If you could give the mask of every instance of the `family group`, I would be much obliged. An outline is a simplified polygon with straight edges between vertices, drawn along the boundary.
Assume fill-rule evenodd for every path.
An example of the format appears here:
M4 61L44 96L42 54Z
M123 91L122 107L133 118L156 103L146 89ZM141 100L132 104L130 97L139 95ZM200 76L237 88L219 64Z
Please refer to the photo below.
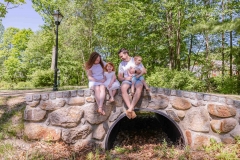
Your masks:
M113 63L109 62L105 63L102 59L100 54L96 52L91 53L88 61L86 62L85 67L87 74L89 82L89 88L94 90L94 94L96 102L98 106L98 113L102 115L106 115L104 110L103 105L105 98L106 93L105 92L106 87L110 96L109 102L114 102L114 97L116 93L117 89L121 88L122 97L125 103L128 108L126 111L126 116L130 119L136 118L136 114L134 111L134 107L137 103L141 95L143 85L148 92L149 88L144 79L143 74L146 74L146 70L142 63L142 59L141 56L137 56L133 57L130 56L128 50L124 48L121 48L118 53L119 56L122 61L119 65L118 71L118 75L116 78L115 68ZM132 101L130 101L128 91L129 87L131 92L130 93L133 97ZM122 84L120 86L119 80Z

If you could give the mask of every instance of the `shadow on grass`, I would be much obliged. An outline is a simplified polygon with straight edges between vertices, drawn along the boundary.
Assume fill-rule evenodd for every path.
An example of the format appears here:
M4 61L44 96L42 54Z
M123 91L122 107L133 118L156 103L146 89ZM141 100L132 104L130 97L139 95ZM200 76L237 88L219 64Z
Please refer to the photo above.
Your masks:
M16 136L18 131L20 133L23 128L23 113L26 106L26 103L24 102L20 102L11 106L7 105L7 101L11 100L12 97L8 96L10 97L6 97L2 98L1 96L0 110L1 111L0 116L0 132L2 136L0 136L0 139L4 138L6 136ZM14 122L14 116L20 116L17 121L18 122ZM15 124L16 123L18 124Z

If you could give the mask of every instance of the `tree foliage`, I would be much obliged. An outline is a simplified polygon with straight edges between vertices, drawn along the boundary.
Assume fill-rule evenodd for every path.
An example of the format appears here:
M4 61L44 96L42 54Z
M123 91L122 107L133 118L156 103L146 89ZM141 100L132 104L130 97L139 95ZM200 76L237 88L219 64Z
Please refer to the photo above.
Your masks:
M25 0L4 0L4 2L0 2L0 17L5 17L5 16L8 12L9 9L12 9L18 7L20 5L25 3Z
M200 91L223 92L231 90L223 87L219 88L220 82L229 82L231 78L227 78L229 72L234 73L229 75L234 77L236 81L230 83L236 83L240 85L240 78L235 74L240 71L239 54L239 37L240 27L239 22L240 12L239 8L240 4L240 0L227 1L217 0L213 1L207 0L202 0L198 1L190 0L179 1L173 0L120 0L97 0L67 1L59 0L32 0L33 7L42 17L45 23L40 31L33 33L30 31L13 28L9 28L5 30L0 43L0 64L3 69L0 76L1 80L11 80L12 82L29 81L33 81L33 75L41 75L40 72L47 73L51 67L55 44L56 28L52 15L53 11L59 9L64 16L64 18L59 26L58 68L60 71L60 85L87 85L87 80L84 65L90 54L93 50L99 52L104 60L113 62L117 68L120 61L117 53L120 48L127 48L131 56L138 55L143 56L143 63L148 70L147 77L148 82L154 86ZM223 76L221 81L217 78L212 78L214 71L218 71L227 74ZM199 72L200 76L194 78L193 72L195 68L200 68ZM222 61L222 65L217 67L213 65L216 60Z

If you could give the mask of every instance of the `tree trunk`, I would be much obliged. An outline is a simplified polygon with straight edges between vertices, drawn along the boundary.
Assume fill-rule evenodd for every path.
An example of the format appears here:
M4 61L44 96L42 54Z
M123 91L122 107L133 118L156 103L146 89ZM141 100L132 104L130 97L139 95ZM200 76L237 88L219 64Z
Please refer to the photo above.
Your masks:
M230 33L230 53L229 57L230 65L230 74L229 72L231 78L233 74L233 68L232 64L233 60L232 58L233 54L232 56L233 52L233 48L232 44L233 40L232 36L233 34L231 30ZM232 13L230 13L230 14L229 17L230 15L230 20L232 20ZM228 0L227 4L228 2L228 5L231 1L232 0Z
M224 46L225 39L224 30L222 33L222 47L221 52L222 56L222 86L224 82L223 81L224 81L225 67L225 62L223 61L225 61ZM224 4L223 0L222 1L222 13L224 12ZM224 14L222 14L222 19L222 23L224 20Z
M236 67L238 75L237 76L237 86L238 90L237 91L240 96L240 50L238 50L237 60L236 64L237 68ZM239 47L240 49L240 45L239 43Z
M56 53L55 55L56 50L56 46L54 45L52 49L52 59L51 66L51 70L54 70L55 65L55 61L56 57L55 58Z
M172 17L172 13L170 10L169 12L167 11L166 13L168 28L167 36L168 40L169 56L169 69L174 69L175 65L174 64L174 57L173 48L171 43L172 31L172 23L171 25Z
M177 64L177 70L180 71L181 69L180 55L181 45L181 41L180 43L181 39L181 34L180 36L181 32L180 34L181 20L181 18L180 20L181 16L181 11L178 11L178 22L177 37L177 54L176 52L177 56L177 60L175 61L177 61L176 66Z
M206 50L205 55L206 61L208 61L209 49L209 38L207 33L206 32L205 30L205 42Z
M193 40L193 36L191 33L190 38L190 43L188 55L188 71L190 71L191 62L191 58L192 46Z

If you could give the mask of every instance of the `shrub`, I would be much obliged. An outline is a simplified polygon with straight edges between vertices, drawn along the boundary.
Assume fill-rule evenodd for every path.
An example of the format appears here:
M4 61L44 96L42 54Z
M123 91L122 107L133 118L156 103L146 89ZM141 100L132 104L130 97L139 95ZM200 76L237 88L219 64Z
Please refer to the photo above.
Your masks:
M52 70L38 70L36 71L31 75L33 84L35 87L39 87L52 86L53 84L53 78L54 74Z
M16 84L18 85L14 86L14 89L26 89L33 88L33 83L28 81L26 82L20 82Z
M238 92L237 81L237 77L235 76L230 77L229 75L225 75L223 78L222 75L218 75L220 76L212 77L210 82L213 90L214 92L226 94L237 94Z
M12 89L13 87L14 86L10 83L5 81L1 81L0 84L0 89L6 89L7 90L8 89Z
M204 91L204 83L197 78L198 77L195 77L194 73L185 70L183 71L179 71L156 67L150 76L146 79L148 84L151 86L158 87L175 89L182 90L197 91L199 92Z

